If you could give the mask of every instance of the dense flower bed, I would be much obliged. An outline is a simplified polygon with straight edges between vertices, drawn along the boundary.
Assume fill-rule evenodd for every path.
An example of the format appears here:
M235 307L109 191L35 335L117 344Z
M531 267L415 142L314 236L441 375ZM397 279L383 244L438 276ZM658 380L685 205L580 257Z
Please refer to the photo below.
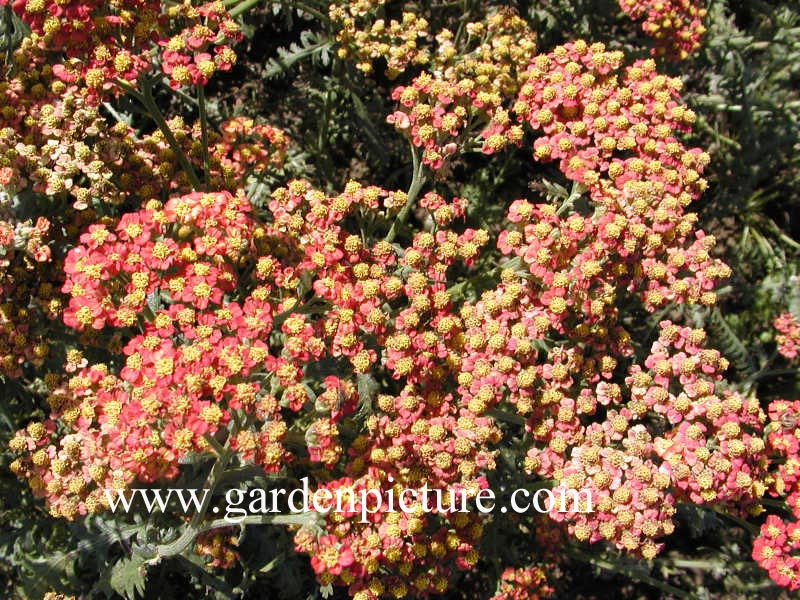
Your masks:
M579 39L543 48L529 19L509 9L489 9L441 28L429 14L381 2L335 3L323 10L299 2L293 10L325 31L334 62L326 77L380 82L382 109L357 101L357 110L371 111L384 135L406 140L411 156L392 181L369 174L326 179L330 156L302 156L303 132L288 114L225 109L215 77L243 78L250 67L237 70L237 51L247 55L242 14L260 9L251 2L171 3L19 0L2 7L21 39L10 45L0 113L0 374L27 392L38 408L15 424L9 466L53 518L90 525L104 519L131 527L98 579L131 598L161 559L180 556L220 584L253 576L252 535L298 561L325 594L335 585L357 600L422 597L450 592L491 563L489 598L544 598L555 592L569 552L612 552L620 560L654 561L669 546L686 507L724 517L753 533L752 557L778 587L800 590L800 400L755 392L759 374L743 378L717 345L720 291L734 276L711 224L692 210L708 188L713 156L691 134L703 117L685 103L674 63L701 48L706 10L697 2L620 2L620 8L655 39L650 58L621 44ZM157 517L111 512L108 490L202 486L216 499L238 486L291 488L307 477L314 491L374 492L382 499L406 489L450 489L474 502L483 490L521 487L582 492L593 504L548 505L546 515L505 516L427 508L416 500L407 511L367 508L247 518L238 531L215 516L208 501L187 518L170 509ZM513 162L524 176L542 180L548 193L492 191L491 205L476 203L458 177L465 164L487 173ZM797 316L774 307L774 345L791 372L800 337ZM525 532L541 542L505 563L490 553ZM326 91L326 112L338 94Z

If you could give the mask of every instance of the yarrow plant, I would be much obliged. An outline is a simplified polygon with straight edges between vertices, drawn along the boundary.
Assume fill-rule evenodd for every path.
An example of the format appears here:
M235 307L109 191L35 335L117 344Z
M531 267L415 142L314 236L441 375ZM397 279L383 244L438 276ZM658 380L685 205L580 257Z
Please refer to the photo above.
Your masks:
M7 77L0 85L0 311L0 372L35 407L17 421L8 442L9 467L54 520L75 521L75 531L102 529L107 557L98 559L96 582L67 587L58 575L42 593L144 595L147 575L185 565L190 583L240 598L281 571L296 579L298 593L330 595L334 586L357 600L430 597L469 587L494 600L547 598L568 588L576 563L611 568L678 596L681 588L623 565L639 559L665 565L689 513L738 524L753 535L752 558L779 587L800 589L799 401L758 397L755 383L769 374L766 368L745 378L718 345L715 329L731 276L715 227L690 209L707 190L712 156L690 135L701 116L683 103L683 80L667 75L662 57L684 57L699 46L705 8L688 2L620 3L656 40L652 55L574 36L558 46L542 47L527 15L480 6L452 19L451 8L378 2L292 3L286 17L316 28L274 63L323 77L301 102L322 108L313 132L291 110L262 114L276 96L226 87L252 70L261 50L249 31L270 18L256 2L48 4L30 0L3 5L7 28ZM352 500L343 510L298 509L288 499L270 513L253 500L236 526L218 515L221 497L254 489L288 497L302 482L313 493ZM352 98L361 128L388 140L380 167L354 155L336 169L340 142L354 134L341 98ZM158 511L118 506L129 493L168 488L204 492L191 515L166 502ZM474 510L487 491L505 500L515 492L551 492L540 515ZM789 360L796 356L798 323L788 312L774 319L776 351ZM388 500L430 489L450 491L432 507L419 498L397 511ZM389 156L405 143L411 156Z

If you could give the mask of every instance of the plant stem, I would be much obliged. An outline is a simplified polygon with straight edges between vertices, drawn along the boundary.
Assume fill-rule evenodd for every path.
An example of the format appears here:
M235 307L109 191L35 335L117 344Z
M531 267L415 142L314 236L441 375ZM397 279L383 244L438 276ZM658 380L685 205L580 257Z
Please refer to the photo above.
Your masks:
M234 18L239 15L244 13L262 2L264 0L245 0L243 3L237 4L234 8L229 11L230 16Z
M771 370L761 371L756 373L749 377L747 381L750 382L758 381L758 380L771 377L775 377L787 375L792 375L796 376L800 373L800 369L779 369L775 370Z
M556 215L561 216L573 207L575 202L579 199L586 190L584 186L578 182L574 182L569 196L562 204L557 211Z
M311 511L291 514L265 515L249 515L235 522L231 522L223 518L215 520L205 524L199 529L199 533L223 527L270 524L275 525L311 525L317 520L318 513Z
M413 168L412 180L407 195L407 200L392 225L384 241L391 243L395 238L399 228L407 219L414 203L421 189L425 182L424 167L421 162L417 149L411 144Z
M208 121L204 88L203 84L198 84L198 102L201 130L201 140L203 160L204 176L204 181L207 187L210 180L210 166L208 142Z
M298 10L305 12L309 14L317 19L322 22L329 22L330 20L328 16L324 14L320 11L312 7L302 3L296 1L295 5Z
M116 80L117 85L130 96L134 98L144 106L150 116L156 123L159 129L163 134L181 167L185 173L193 189L198 190L202 188L201 183L197 176L186 155L183 151L152 96L152 83L145 77L141 77L140 82L143 92L138 91L125 81Z

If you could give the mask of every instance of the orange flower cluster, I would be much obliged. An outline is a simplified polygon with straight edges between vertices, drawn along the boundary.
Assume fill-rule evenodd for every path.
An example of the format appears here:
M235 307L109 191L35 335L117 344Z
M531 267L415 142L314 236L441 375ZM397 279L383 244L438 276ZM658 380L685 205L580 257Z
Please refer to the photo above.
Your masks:
M537 565L525 568L506 568L501 575L499 590L490 600L538 600L551 597L554 591L547 583L547 576L544 568Z
M703 24L707 11L702 0L619 0L620 8L634 20L644 19L641 27L644 32L655 39L656 44L652 51L656 55L666 55L671 58L683 60L700 47L701 39L706 30Z

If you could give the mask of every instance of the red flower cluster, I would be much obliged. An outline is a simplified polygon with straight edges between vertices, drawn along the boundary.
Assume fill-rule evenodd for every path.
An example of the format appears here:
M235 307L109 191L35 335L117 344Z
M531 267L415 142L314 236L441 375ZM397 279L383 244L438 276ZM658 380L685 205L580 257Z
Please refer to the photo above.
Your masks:
M230 18L223 2L209 2L195 7L189 0L166 9L161 3L150 0L127 0L110 5L100 2L71 0L47 3L43 0L12 0L12 7L34 33L28 40L42 50L62 52L64 57L53 64L53 75L95 103L106 93L119 93L118 82L135 84L139 76L154 69L151 50L155 44L161 47L160 60L162 71L170 77L170 84L176 89L183 85L194 84L204 85L215 72L229 70L237 58L230 46L242 38L237 24Z
M786 499L793 509L794 521L787 522L775 515L769 515L760 530L760 535L754 540L753 545L752 557L763 568L768 571L770 577L775 583L792 591L800 590L800 532L800 493Z
M774 400L768 407L770 422L767 427L767 447L771 454L778 458L777 467L770 476L770 493L777 496L790 495L800 489L800 430L800 400L791 401L785 400Z

